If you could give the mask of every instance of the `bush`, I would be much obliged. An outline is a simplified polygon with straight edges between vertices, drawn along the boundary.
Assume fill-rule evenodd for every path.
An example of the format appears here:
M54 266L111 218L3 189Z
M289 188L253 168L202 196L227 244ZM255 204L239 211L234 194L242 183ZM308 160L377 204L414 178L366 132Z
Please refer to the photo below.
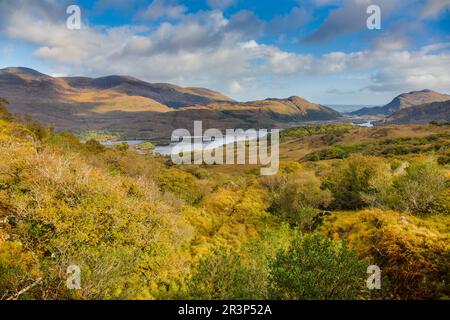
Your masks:
M435 212L439 206L448 196L445 192L447 189L447 180L443 172L435 161L431 159L421 160L422 161L413 162L410 166L406 168L406 174L401 176L394 182L395 200L393 203L393 207L399 210L408 211L412 213L421 215ZM445 211L450 213L450 208L447 207Z
M413 216L408 214L376 209L357 212L348 212L335 214L327 219L320 229L323 234L334 239L347 241L351 247L355 248L360 256L369 258L382 269L382 288L387 290L387 298L396 299L448 299L450 295L450 245L450 228L449 221L446 216L436 215L423 218Z
M320 299L355 299L362 296L366 282L366 263L358 259L356 253L348 248L343 242L330 240L317 234L301 236L295 237L288 250L279 252L271 264L269 295L270 299L287 299L291 300Z
M153 286L178 277L186 261L184 256L179 254L180 247L189 241L191 229L180 216L180 211L174 202L167 201L153 180L142 176L138 179L121 175L111 175L105 168L95 167L87 163L83 152L70 152L77 143L70 134L55 135L49 145L44 145L38 153L31 136L21 135L20 126L0 121L0 217L3 217L3 208L7 208L7 215L14 214L15 222L7 231L6 239L20 240L21 247L3 244L3 226L0 226L0 280L1 292L14 293L36 280L34 274L42 274L42 282L26 293L28 299L65 299L69 298L92 299L155 297L158 291L152 291ZM82 273L82 290L65 290L66 269L71 263L80 266ZM20 133L19 137L8 135L10 131ZM38 267L36 272L32 271L34 262ZM80 144L81 151L85 146Z
M299 211L308 208L324 208L328 206L332 198L330 191L321 189L321 183L320 179L316 177L314 173L310 172L302 172L283 176L278 178L277 183L274 189L274 199L270 209L274 213L284 217L292 217L297 216Z
M121 152L125 152L129 150L129 144L126 142L121 142L115 145L115 149Z
M37 281L41 275L37 267L36 262L31 254L23 250L23 247L20 243L8 241L3 241L0 233L0 300L8 298L19 298L18 293L23 289Z
M208 300L231 300L254 300L266 298L267 276L262 260L258 261L254 260L247 261L238 253L229 249L218 247L200 261L196 268L189 285L190 289L190 298Z
M102 152L106 150L106 147L101 144L101 143L94 139L89 139L85 144L87 150L95 154Z
M387 190L391 184L391 170L389 164L380 158L355 155L343 161L331 176L327 185L333 193L334 199L333 206L337 208L346 209L356 209L361 208L368 204L372 204L382 202Z

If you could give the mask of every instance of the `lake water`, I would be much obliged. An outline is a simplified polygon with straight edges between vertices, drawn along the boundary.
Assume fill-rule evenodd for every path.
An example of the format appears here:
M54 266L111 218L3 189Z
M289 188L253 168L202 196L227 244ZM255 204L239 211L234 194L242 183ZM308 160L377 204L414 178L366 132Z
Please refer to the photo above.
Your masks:
M200 141L206 140L210 140L210 137L201 137L191 136L183 137L189 142L185 143L180 142L176 143L172 143L168 145L162 146L156 146L153 153L167 156L172 154L172 151L175 146L178 146L179 148L183 148L184 152L189 152L205 150L212 150L222 146L237 142L253 140L257 139L254 137L250 138L244 134L243 135L218 137L213 141L209 141L200 143ZM261 138L267 135L267 134L260 133L257 137ZM195 144L188 141L193 141L198 139L199 143Z
M363 127L371 127L375 126L372 124L376 121L374 120L368 120L367 122L361 123L352 123L350 124L355 125Z
M118 144L126 142L129 146L137 146L147 141L145 140L118 140L116 141L102 141L101 144L108 147L112 147Z
M183 148L184 152L190 152L204 150L210 150L226 145L233 143L238 142L249 140L255 140L255 137L250 138L244 134L241 135L217 137L214 141L199 142L204 140L211 140L210 137L192 136L187 136L183 138L189 142L184 144L180 142L167 145L155 146L153 153L165 156L170 156L174 147L177 146ZM118 144L126 142L130 147L135 147L147 141L148 140L119 140L117 141L104 141L100 143L103 145L109 147L113 147ZM267 134L260 133L257 137L261 138L267 135ZM198 144L190 143L189 141L196 142L198 141Z

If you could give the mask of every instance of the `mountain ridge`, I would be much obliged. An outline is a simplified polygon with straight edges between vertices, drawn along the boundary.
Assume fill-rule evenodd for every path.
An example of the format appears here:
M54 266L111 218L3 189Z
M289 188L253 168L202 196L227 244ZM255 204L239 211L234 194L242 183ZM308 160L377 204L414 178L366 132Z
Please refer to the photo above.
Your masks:
M450 95L439 93L435 91L427 89L423 89L425 90L406 92L408 93L403 93L397 96L390 102L384 106L367 108L367 107L348 113L351 115L356 115L375 116L380 115L385 116L389 116L400 110L411 107L428 103L436 102L440 102L450 100Z
M284 99L272 99L242 102L236 101L216 91L205 88L185 87L163 83L149 83L133 77L114 75L99 78L81 77L52 77L28 68L15 67L0 69L0 96L5 97L10 103L9 108L13 113L27 114L41 122L49 123L58 128L65 129L113 130L144 137L162 134L167 137L173 129L190 127L194 120L203 120L207 126L222 129L229 128L264 127L268 128L289 126L301 121L332 121L342 116L331 108L310 102L305 99L295 96Z
M434 102L411 107L402 109L394 113L388 117L382 120L382 124L419 124L428 123L432 121L441 122L450 122L450 99L443 102Z

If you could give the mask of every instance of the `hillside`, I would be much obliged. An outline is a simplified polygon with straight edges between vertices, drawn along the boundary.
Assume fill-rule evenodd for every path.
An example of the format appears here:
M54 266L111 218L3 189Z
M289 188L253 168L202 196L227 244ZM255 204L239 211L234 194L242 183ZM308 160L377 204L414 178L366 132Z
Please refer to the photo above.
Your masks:
M448 152L449 128L445 125L398 126L367 128L338 125L293 128L283 132L280 169L277 175L262 177L247 165L172 165L163 156L141 155L123 148L109 149L92 140L82 143L72 134L65 132L58 133L31 122L17 123L0 98L0 293L4 299L32 300L37 299L162 299L176 300L221 299L232 300L295 299L301 300L388 299L445 299L450 295L448 261L450 255L449 210L449 156ZM382 290L366 290L367 268L372 263L383 269ZM82 272L80 290L70 290L66 285L68 264L78 266ZM316 155L312 157L299 155L306 147ZM349 150L347 154L335 153L338 149Z
M427 123L433 121L441 122L444 121L450 121L450 100L443 102L436 102L424 104L400 110L391 115L382 121L383 124L404 124L423 123Z
M126 76L108 76L99 78L73 77L69 77L61 78L65 81L73 88L89 90L105 90L109 89L127 96L139 96L152 99L171 108L179 108L195 104L207 104L213 102L226 101L228 102L233 100L217 92L209 89L201 88L183 88L175 85L163 83L148 83L132 77Z
M365 108L349 113L352 115L381 115L388 116L400 110L406 109L411 107L434 102L440 102L450 100L450 95L444 94L439 93L428 89L420 91L413 91L408 93L404 93L394 98L391 102L386 105L381 107Z
M179 128L191 128L194 120L203 120L205 127L224 129L228 128L273 127L285 127L294 125L300 121L322 121L335 120L340 117L339 113L327 107L315 104L298 97L293 97L286 99L271 99L247 102L237 102L216 91L203 88L183 88L172 84L148 83L132 77L116 75L98 78L78 77L52 77L27 68L5 68L0 71L0 96L9 100L9 108L13 113L26 114L39 121L53 125L58 129L75 131L86 130L106 130L114 132L124 137L133 138L169 137L173 130Z

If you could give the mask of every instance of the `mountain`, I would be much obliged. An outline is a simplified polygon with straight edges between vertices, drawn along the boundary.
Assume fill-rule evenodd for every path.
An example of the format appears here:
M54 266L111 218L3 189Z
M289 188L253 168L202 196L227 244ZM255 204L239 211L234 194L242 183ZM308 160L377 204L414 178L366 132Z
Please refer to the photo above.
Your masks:
M429 103L402 109L398 111L386 118L381 122L384 124L417 124L428 123L432 121L439 121L437 122L445 121L450 122L450 100L442 102L437 102Z
M78 89L111 90L129 96L139 96L151 99L172 108L178 108L188 106L195 104L206 104L214 102L229 102L233 100L216 91L203 88L183 88L172 84L160 83L153 84L128 76L109 76L100 78L72 77L61 78L71 86Z
M352 112L349 114L358 116L365 115L379 115L388 116L400 110L428 103L436 102L440 102L450 100L450 95L444 94L439 93L431 90L426 89L421 91L413 91L408 93L404 93L394 98L391 102L386 105L381 107L365 108Z
M13 113L26 114L39 121L54 125L57 129L72 130L109 130L130 138L168 137L175 128L192 128L194 120L203 120L204 127L223 129L230 128L260 128L287 127L302 121L326 121L338 119L341 115L332 109L295 96L285 99L270 99L246 102L238 102L216 91L204 88L183 87L164 83L149 83L132 77L114 75L100 78L78 77L52 77L31 69L19 67L0 69L0 95L9 101L9 108Z

